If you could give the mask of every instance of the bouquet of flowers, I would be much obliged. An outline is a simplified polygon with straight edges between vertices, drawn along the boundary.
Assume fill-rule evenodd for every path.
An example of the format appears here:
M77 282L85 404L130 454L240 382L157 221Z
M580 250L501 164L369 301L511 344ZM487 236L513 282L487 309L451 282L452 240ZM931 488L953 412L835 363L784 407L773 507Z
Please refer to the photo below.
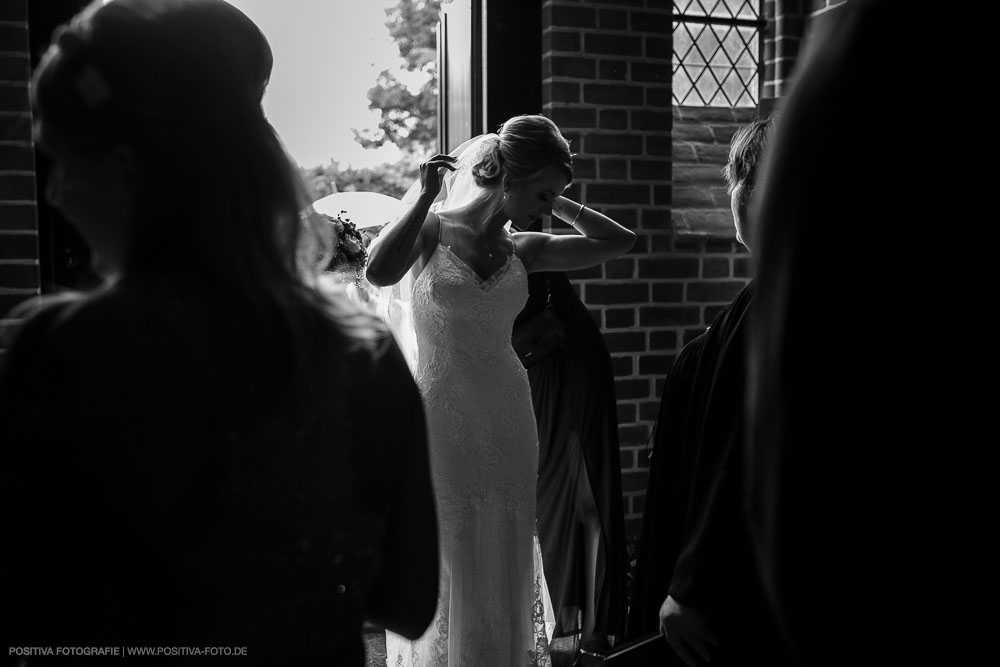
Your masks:
M367 260L366 239L356 227L354 223L344 216L347 211L342 211L335 217L325 214L319 214L333 226L336 240L332 255L325 269L326 271L341 272L353 270L359 282Z

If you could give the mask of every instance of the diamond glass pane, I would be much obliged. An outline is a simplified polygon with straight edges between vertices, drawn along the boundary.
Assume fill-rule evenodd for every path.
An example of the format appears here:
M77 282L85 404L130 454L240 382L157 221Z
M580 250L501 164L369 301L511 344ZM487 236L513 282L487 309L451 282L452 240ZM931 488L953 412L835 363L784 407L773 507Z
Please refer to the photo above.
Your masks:
M723 49L719 48L712 55L708 60L713 67L727 68L732 64L729 59L727 54Z
M731 19L736 18L754 20L758 19L760 15L757 7L757 3L752 0L674 0L673 5L674 15L682 15Z
M676 60L678 53L682 58L693 45L694 41L686 26L683 26L678 30L675 22L675 28L673 32L673 48Z
M757 3L750 0L742 0L738 2L735 0L730 1L730 6L735 6L734 10L734 14L737 18L755 20L761 16L757 6Z
M738 29L732 28L725 31L720 30L721 26L716 26L717 32L720 33L720 40L726 53L731 55L732 60L737 60L740 54L745 49L746 45L745 39Z
M674 76L674 83L675 81L673 92L675 99L686 100L693 89L693 85L688 77L684 76L680 77ZM686 102L682 101L681 104L686 104Z
M674 6L674 14L687 14L692 12L692 5L695 5L695 0L675 0L673 4Z
M707 29L703 30L696 38L696 48L699 52L698 57L705 62L709 61L719 46L719 36L715 31L717 26L706 26Z
M731 70L726 74L730 74L724 81L722 85L722 89L727 100L734 105L746 89L745 80L736 70ZM749 78L749 75L744 78Z
M735 105L737 107L750 107L757 106L757 101L750 91L756 91L758 88L758 72L754 71L745 90Z
M701 99L707 104L711 104L712 100L716 97L720 89L719 83L711 68L701 68L701 74L694 82L696 88Z
M673 103L680 105L734 107L752 107L757 105L760 61L760 32L758 27L745 25L747 20L759 21L759 0L674 0L673 45ZM692 22L676 20L678 14L699 18Z
M706 9L706 15L718 18L732 18L732 13L724 0L703 0L701 4Z
M756 47L752 50L748 49L743 51L737 59L733 66L740 68L747 68L756 69L758 61L759 60L756 51Z

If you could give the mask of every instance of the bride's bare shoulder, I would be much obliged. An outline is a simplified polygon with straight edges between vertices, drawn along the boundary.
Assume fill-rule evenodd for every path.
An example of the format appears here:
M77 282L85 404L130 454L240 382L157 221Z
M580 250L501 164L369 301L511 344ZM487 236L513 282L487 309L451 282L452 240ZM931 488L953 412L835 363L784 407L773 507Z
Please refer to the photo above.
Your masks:
M410 269L412 275L415 279L421 273L435 251L440 239L442 220L435 212L429 211L420 230L418 240L420 251Z

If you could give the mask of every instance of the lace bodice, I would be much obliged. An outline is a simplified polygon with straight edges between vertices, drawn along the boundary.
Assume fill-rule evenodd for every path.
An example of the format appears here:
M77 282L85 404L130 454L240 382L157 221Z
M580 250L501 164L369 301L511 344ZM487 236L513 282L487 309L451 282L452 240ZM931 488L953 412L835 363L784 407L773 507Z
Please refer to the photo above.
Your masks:
M510 345L513 322L527 301L527 276L519 259L513 254L508 257L506 263L485 281L446 245L440 243L413 286L414 319L419 343L419 369L431 373L443 363L489 363L501 359L518 361Z

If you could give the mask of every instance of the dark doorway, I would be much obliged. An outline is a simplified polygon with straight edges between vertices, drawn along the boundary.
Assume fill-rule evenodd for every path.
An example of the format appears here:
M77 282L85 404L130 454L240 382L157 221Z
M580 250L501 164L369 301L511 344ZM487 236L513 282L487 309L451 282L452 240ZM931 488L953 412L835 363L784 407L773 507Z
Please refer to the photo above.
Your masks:
M486 6L485 34L486 67L485 72L485 132L496 132L504 121L518 114L542 114L542 0L491 0Z
M506 119L519 114L537 114L542 112L542 0L454 0L443 7L438 46L440 81L439 116L439 149L447 153L469 138L484 132L495 132Z

